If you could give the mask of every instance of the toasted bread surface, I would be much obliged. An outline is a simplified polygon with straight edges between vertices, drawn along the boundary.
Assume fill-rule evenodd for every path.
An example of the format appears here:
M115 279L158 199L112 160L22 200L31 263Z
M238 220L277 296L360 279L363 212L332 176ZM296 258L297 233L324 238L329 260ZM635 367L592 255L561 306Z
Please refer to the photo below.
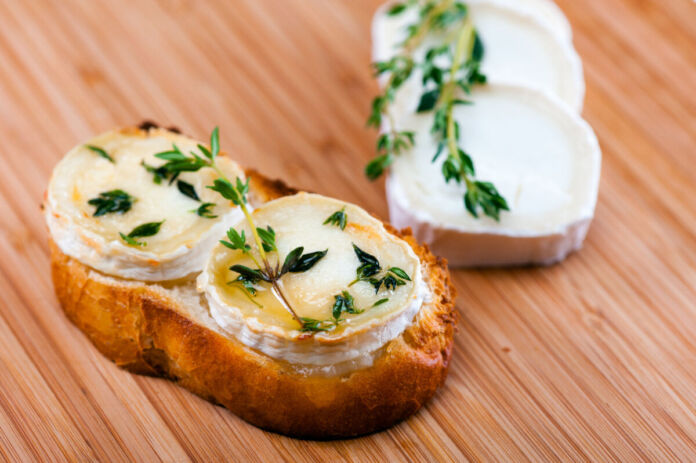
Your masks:
M455 320L454 305L455 296L445 261L432 255L427 247L419 245L407 230L400 232L387 225L389 232L406 240L421 260L425 278L432 293L432 301L424 305L412 325L398 337L385 345L372 366L336 376L308 375L287 364L250 349L222 332L208 315L204 298L196 293L193 281L179 281L160 284L149 284L106 276L65 255L50 241L52 274L57 296L66 314L103 354L122 367L136 373L166 377L206 399L222 405L249 422L259 427L295 437L325 439L355 436L383 429L413 414L432 396L445 379L452 349ZM263 202L297 192L278 181L272 181L252 170L246 173L251 180L251 201Z

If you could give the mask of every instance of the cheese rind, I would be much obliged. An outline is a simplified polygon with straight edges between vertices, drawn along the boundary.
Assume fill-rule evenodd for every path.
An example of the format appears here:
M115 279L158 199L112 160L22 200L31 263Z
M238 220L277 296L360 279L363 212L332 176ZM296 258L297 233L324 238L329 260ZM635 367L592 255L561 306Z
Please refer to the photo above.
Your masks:
M581 61L570 41L554 32L548 25L528 10L511 7L507 2L481 1L469 4L469 14L486 50L481 65L481 71L486 75L489 82L510 83L534 88L554 94L576 111L580 112L583 104L585 87ZM405 26L415 21L415 9L391 18L380 10L373 19L373 61L384 61L393 57L405 35ZM410 79L399 89L393 108L397 124L401 113L413 112L417 108L422 92L422 73L420 69L415 69ZM417 62L421 61L427 49L442 42L443 37L434 34L413 52ZM439 61L443 66L449 63L448 58L442 56Z
M415 148L399 155L393 165L385 187L392 224L398 227L411 227L416 238L429 244L435 253L447 257L452 266L488 266L555 263L581 246L592 218L598 191L601 155L597 139L588 124L550 95L532 89L502 84L492 84L476 88L470 97L474 105L457 106L453 113L461 128L461 148L473 158L478 179L492 182L507 200L511 210L502 212L499 222L482 215L476 219L465 210L462 198L466 187L443 179L441 168L445 155L433 163L431 159L437 148L430 132L430 118L415 114L402 117L400 129L416 131Z
M250 301L239 287L227 284L239 275L228 268L235 264L253 266L248 257L239 251L232 251L221 245L213 249L210 259L198 280L199 291L206 293L212 316L220 327L244 344L274 358L301 365L328 366L351 361L372 361L369 355L402 333L413 321L429 293L421 271L420 261L407 243L387 232L380 221L372 217L359 207L314 194L301 193L269 202L253 213L257 227L270 226L276 231L278 251L269 258L282 260L296 246L305 246L305 253L328 249L326 256L307 272L286 274L280 281L285 296L299 316L320 320L331 320L334 296L348 290L354 299L356 308L364 311L359 314L343 314L341 323L335 329L310 335L300 330L300 326L272 293L268 285L258 285L255 300L262 308ZM412 280L394 289L381 288L378 294L368 282L351 283L360 264L353 249L353 244L376 257L385 270L391 267L400 267ZM323 223L326 218L344 207L348 220L345 230ZM249 237L251 232L245 222L235 226ZM390 300L373 308L374 302L386 298Z
M209 251L229 225L241 218L241 210L207 188L217 176L211 168L205 168L195 172L182 173L179 179L192 185L200 198L198 202L181 193L175 184L154 184L152 175L141 165L142 161L154 166L162 165L165 161L155 158L154 153L169 150L174 142L185 152L196 149L197 141L163 130L140 131L133 128L108 132L93 138L86 143L104 148L116 162L112 163L88 149L82 144L72 149L55 168L50 182L44 207L46 220L52 237L64 253L104 273L124 278L148 281L158 281L179 279L200 271ZM95 207L87 202L103 192L120 188L135 198L131 209L124 213L111 213L94 218ZM156 235L138 239L147 244L141 247L130 246L121 239L119 233L127 234L139 224L165 220ZM243 177L243 173L237 164L226 158L220 157L217 164L230 178ZM211 213L219 216L214 219L199 217L194 211L203 201L216 203Z

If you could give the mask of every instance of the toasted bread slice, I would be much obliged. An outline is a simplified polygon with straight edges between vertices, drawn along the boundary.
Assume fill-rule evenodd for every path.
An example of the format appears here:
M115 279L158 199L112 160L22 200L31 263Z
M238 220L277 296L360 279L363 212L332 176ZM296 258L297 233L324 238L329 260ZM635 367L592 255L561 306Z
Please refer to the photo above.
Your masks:
M50 243L53 282L60 302L66 314L90 339L101 352L121 367L136 373L166 377L204 398L225 407L256 426L295 437L324 439L355 436L383 429L413 414L432 396L445 379L452 347L455 321L454 293L445 261L432 255L427 247L420 246L407 230L400 232L388 226L389 232L407 241L421 261L424 276L433 295L431 302L424 304L411 326L398 337L384 346L371 367L333 376L309 374L288 363L276 360L245 346L224 333L210 316L205 298L196 291L194 279L157 283L147 283L107 276L65 255L51 239ZM250 199L257 204L297 192L279 181L272 181L253 171L247 171L251 180Z

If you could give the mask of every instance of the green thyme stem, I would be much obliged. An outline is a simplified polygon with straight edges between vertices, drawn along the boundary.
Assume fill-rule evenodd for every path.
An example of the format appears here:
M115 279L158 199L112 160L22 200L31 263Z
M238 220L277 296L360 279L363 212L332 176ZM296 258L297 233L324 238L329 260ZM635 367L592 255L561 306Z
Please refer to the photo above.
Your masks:
M262 245L261 240L256 229L254 221L245 204L242 202L240 206L250 226L252 234L254 238L259 253L264 264L268 267L268 263L265 252ZM211 162L211 166L215 171L219 177L229 182L229 180L219 168L213 159ZM250 252L250 255L255 264L259 267L261 267L252 254Z
M448 8L452 2L452 0L446 0L430 10L424 19L419 25L418 31L405 42L403 46L403 52L400 54L405 57L410 56L415 49L421 44L430 29L431 18ZM393 137L399 136L396 127L395 118L389 109L389 105L386 105L382 113L389 121L389 131ZM395 75L392 72L384 88L388 89L392 87Z
M254 221L252 216L245 204L241 202L240 206L250 227L259 253L264 266L261 266L253 255L253 253L248 253L258 268L264 268L270 273L271 267L269 263ZM294 310L284 294L280 284L278 280L274 279L271 284L273 292L276 298L300 325L304 328L305 324ZM211 165L218 175L224 180L229 181L224 174L219 168L213 160Z
M281 284L277 279L272 282L272 290L285 309L289 311L294 319L304 327L305 325L304 321L299 317L292 307L282 291Z
M245 204L241 202L240 206L251 229L256 245L264 266L261 266L253 255L253 253L248 253L258 268L265 268L268 273L271 268L269 263L254 221L252 216ZM271 284L273 292L276 298L300 325L304 328L305 324L294 310L284 294L279 281L274 279ZM213 160L211 165L218 175L224 180L229 181Z
M246 205L242 204L241 207L247 221L248 221L257 246L257 248L262 260L267 267L269 266L267 259L266 254L263 248L261 240L258 233L254 222L252 216L246 207Z
M447 126L446 131L448 148L451 155L456 156L458 152L458 149L455 126L455 121L453 113L454 106L451 102L457 87L456 75L461 66L465 56L470 56L473 48L475 37L475 32L471 21L468 17L459 34L453 60L451 66L449 76L449 82L447 82L445 89L440 96L447 105ZM468 175L463 175L468 190L471 186L471 180Z
M453 0L445 0L430 10L420 23L417 32L410 37L403 45L404 51L403 55L410 55L422 42L430 29L431 19L451 6Z
M262 305L258 302L249 294L247 290L242 287L238 287L237 289L238 289L244 294L247 299L259 308L263 308L263 305Z

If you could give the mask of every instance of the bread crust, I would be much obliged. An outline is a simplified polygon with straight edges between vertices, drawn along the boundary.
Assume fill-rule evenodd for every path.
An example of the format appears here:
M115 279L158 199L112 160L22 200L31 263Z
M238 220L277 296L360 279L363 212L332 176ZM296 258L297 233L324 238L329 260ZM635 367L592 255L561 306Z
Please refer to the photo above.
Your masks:
M386 345L371 367L336 376L305 375L283 362L275 360L191 319L174 299L144 283L135 283L100 274L66 255L50 240L52 278L58 299L68 318L84 333L103 354L119 366L135 373L165 377L206 399L224 406L245 420L261 428L300 438L327 439L357 436L386 428L416 412L435 392L445 379L451 354L456 319L454 309L455 291L451 284L446 261L432 255L427 247L419 245L408 230L398 231L386 225L391 233L406 240L421 260L426 280L433 295L432 301L423 307L410 327ZM297 192L279 181L273 181L250 169L252 196L262 202Z

